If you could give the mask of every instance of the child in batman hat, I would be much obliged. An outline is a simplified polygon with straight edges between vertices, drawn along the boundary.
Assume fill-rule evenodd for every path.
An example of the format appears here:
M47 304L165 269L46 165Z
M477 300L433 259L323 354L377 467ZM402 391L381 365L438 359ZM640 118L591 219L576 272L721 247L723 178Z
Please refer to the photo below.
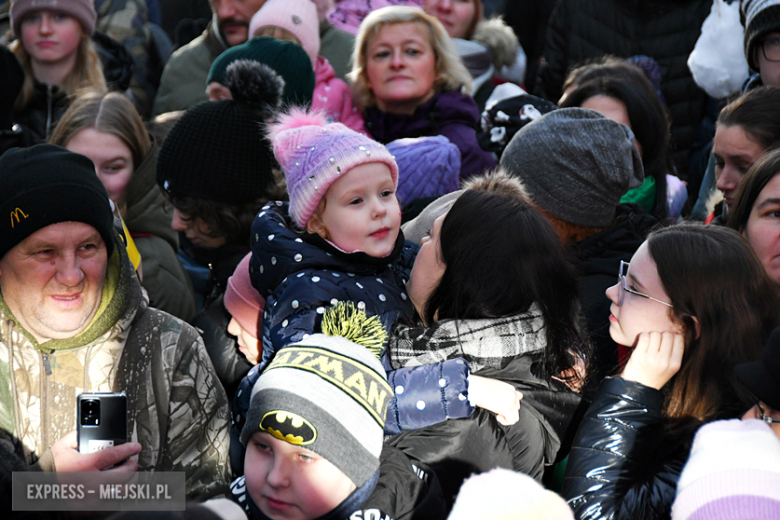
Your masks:
M396 448L382 445L385 414L392 393L379 357L386 333L377 317L369 318L349 303L342 303L328 310L322 324L323 333L310 335L304 340L281 349L255 383L240 440L246 451L244 461L245 474L231 485L232 498L242 506L250 519L346 520L352 518L447 518L436 475L422 464L409 458Z

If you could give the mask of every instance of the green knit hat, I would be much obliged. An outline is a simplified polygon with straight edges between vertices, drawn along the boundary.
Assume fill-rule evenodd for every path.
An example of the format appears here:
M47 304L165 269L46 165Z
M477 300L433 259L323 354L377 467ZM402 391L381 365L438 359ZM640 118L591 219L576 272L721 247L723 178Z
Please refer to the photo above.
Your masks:
M206 85L215 82L227 85L227 69L230 64L238 60L247 60L254 61L267 65L283 78L285 83L282 99L284 105L311 105L315 83L314 71L310 59L302 47L296 43L269 37L261 36L250 40L243 44L230 48L217 57L210 69Z

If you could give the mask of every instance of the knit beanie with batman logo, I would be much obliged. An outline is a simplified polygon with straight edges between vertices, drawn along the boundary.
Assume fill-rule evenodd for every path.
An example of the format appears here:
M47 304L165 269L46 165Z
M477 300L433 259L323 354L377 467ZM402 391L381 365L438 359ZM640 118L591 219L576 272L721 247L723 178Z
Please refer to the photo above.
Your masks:
M289 443L315 452L337 467L359 488L378 471L383 442L385 414L393 392L386 380L386 373L379 358L386 334L378 317L369 318L349 303L342 303L327 310L323 320L323 333L311 335L303 341L280 349L253 387L250 407L239 439L245 446L253 434L262 431ZM352 341L344 335L363 344Z

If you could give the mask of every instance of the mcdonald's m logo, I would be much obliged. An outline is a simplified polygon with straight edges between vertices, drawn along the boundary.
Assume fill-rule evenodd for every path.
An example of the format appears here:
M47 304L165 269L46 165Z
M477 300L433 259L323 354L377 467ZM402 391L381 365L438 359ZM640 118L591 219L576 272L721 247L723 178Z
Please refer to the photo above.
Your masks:
M20 221L20 214L24 219L28 218L28 215L24 213L21 209L17 207L12 211L11 211L10 215L11 225L13 229L15 225L14 220L15 219L18 224Z

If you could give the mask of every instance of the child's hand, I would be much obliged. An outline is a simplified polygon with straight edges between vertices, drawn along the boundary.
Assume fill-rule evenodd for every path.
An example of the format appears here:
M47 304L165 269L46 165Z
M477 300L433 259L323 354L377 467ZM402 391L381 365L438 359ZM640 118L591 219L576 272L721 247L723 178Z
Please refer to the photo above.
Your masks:
M473 375L469 375L469 399L475 406L489 410L497 414L497 420L500 424L508 426L516 423L519 419L520 400L524 396L510 384L497 380Z
M643 333L638 336L636 345L622 373L622 378L630 381L634 381L659 390L680 370L684 349L684 339L682 335L670 332L651 332Z

